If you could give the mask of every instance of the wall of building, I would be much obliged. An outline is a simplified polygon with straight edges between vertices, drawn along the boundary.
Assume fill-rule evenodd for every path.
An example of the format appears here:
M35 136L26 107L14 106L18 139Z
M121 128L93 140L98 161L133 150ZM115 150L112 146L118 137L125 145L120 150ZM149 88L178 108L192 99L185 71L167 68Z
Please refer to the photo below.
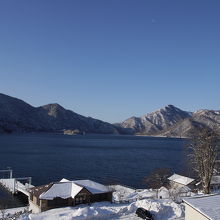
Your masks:
M40 207L39 207L36 205L30 200L29 201L29 211L32 211L32 213L40 213L41 212Z
M206 217L196 210L187 204L185 204L185 220L210 220L210 219Z
M185 186L185 185L172 181L170 181L170 187L172 188L176 188Z

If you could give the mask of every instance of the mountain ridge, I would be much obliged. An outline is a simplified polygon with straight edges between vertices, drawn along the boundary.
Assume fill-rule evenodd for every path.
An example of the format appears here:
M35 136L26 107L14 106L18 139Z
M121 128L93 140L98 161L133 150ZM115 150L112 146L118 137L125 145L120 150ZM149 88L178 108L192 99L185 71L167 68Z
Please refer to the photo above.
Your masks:
M64 108L60 105L56 103L44 105L39 107L34 107L27 103L22 100L6 95L0 93L0 131L8 133L15 132L62 132L67 129L70 130L79 130L80 132L91 133L114 134L118 133L117 129L111 124L100 120L89 117L86 117Z
M76 133L88 133L111 134L147 135L152 136L179 137L188 137L194 129L205 127L213 128L214 127L220 129L220 110L211 110L203 109L192 112L185 111L170 104L153 112L144 115L140 117L133 116L119 123L112 124L90 117L86 117L70 110L66 109L57 103L46 104L46 105L35 107L27 103L20 99L0 93L0 132L8 133L17 132L50 132L69 133L73 134L77 131ZM66 129L69 132L65 132Z
M133 134L149 135L156 136L181 137L188 137L192 133L194 129L205 127L211 128L215 128L220 129L220 110L211 110L203 109L192 112L184 111L178 108L173 105L168 105L151 113L146 114L140 117L134 117L136 116L131 117L120 123L117 123L116 126L130 130L128 131Z

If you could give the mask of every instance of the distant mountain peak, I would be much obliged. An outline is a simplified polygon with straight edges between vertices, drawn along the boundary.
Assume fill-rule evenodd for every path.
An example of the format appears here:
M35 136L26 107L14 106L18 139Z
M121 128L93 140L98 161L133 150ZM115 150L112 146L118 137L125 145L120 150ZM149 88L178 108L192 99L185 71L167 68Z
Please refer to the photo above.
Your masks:
M177 107L171 104L169 104L165 106L165 108L174 109L179 109Z
M48 110L61 111L65 111L66 109L57 103L52 103L48 104L41 107Z
M162 111L179 111L183 112L184 111L179 108L171 104L169 104L160 109Z
M178 108L173 105L169 104L155 111L142 116L138 118L139 117L132 117L128 119L121 123L121 126L125 128L130 128L134 130L134 133L148 134L153 135L159 134L160 132L169 128L175 124L180 122L186 119L191 118L191 114Z
M155 112L147 113L146 115L154 114L157 113L174 111L179 112L186 112L177 107L171 104L169 104L165 106L154 111Z

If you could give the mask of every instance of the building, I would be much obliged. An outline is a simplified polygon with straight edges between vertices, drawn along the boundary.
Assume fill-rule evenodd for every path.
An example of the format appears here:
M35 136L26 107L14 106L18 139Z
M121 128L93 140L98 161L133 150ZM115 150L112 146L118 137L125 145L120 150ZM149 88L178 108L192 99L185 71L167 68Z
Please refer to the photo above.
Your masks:
M216 175L212 176L210 184L210 189L212 193L219 192L220 188L220 175ZM195 184L197 189L201 190L203 189L201 180L200 182L199 182Z
M70 181L63 178L60 182L52 183L43 186L33 187L30 191L29 203L30 207L29 209L34 213L38 213L39 212L44 211L55 208L70 206L75 206L81 204L89 204L94 202L107 201L112 201L112 191L108 187L93 181L89 180L84 180Z
M217 195L210 195L198 197L193 197L185 199L184 198L185 208L185 220L219 220L220 218L220 196L219 194Z
M169 199L170 198L170 194L169 190L165 187L162 186L159 190L158 188L157 197L160 199Z
M195 179L194 179L180 175L176 174L173 174L173 175L168 178L168 179L170 183L170 187L174 189L177 188L184 187L186 186L190 188L191 190L195 188Z
M220 190L220 175L216 176L212 176L211 182L210 185L210 189L215 191L216 190Z

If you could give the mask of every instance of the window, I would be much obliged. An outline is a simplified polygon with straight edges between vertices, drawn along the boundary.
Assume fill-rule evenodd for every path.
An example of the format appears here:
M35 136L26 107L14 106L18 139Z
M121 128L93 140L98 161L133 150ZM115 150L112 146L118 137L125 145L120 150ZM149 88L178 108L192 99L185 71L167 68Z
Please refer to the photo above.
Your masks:
M48 200L48 206L51 207L52 207L67 206L68 204L68 199L64 199L58 197L56 198L52 199L54 200Z
M80 195L82 196L77 196L75 199L75 203L77 204L81 204L86 202L86 195Z

